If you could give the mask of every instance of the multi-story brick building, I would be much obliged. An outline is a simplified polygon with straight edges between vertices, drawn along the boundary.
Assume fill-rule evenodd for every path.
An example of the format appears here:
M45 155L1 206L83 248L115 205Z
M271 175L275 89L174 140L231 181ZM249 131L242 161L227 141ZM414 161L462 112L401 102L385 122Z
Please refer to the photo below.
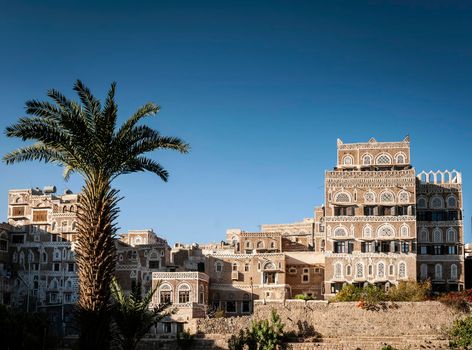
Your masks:
M357 285L374 284L387 288L404 280L431 279L435 291L459 290L464 288L464 264L461 173L454 171L416 173L410 158L410 141L408 137L399 142L378 142L374 139L361 143L337 143L337 165L325 174L325 204L314 209L313 217L294 223L261 225L261 232L246 232L239 229L227 229L225 242L207 244L175 244L173 248L151 230L130 231L116 240L117 254L116 275L124 290L129 291L134 283L149 291L152 286L158 289L153 300L154 304L170 302L177 306L178 312L164 320L159 329L162 333L179 331L188 319L205 316L211 310L222 309L228 315L252 313L254 300L284 300L301 294L317 299L330 298L348 282ZM73 247L75 239L76 216L78 196L69 192L56 196L53 186L42 190L10 190L8 224L0 227L0 268L4 300L33 307L73 304L77 297L77 279L75 271Z

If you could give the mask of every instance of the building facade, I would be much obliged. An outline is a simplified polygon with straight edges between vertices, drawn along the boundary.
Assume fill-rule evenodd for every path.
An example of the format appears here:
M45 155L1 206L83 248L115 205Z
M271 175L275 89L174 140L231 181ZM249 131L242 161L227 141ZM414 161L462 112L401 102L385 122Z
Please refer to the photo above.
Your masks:
M170 333L180 331L187 321L220 310L227 315L251 314L255 300L283 300L297 297L325 299L334 295L347 283L360 286L373 284L386 288L407 280L431 280L435 292L463 290L465 281L462 212L462 177L458 171L415 172L410 159L410 141L408 137L398 142L379 142L372 138L368 142L350 143L337 142L337 162L333 170L326 171L324 204L314 208L313 216L294 223L262 225L260 232L246 232L240 229L227 229L225 240L219 243L201 244L175 244L172 249L166 241L151 230L130 231L116 239L116 277L126 292L140 285L143 292L155 287L154 304L172 303L178 310L159 325L157 332ZM53 186L42 189L10 190L8 197L8 223L0 225L0 284L3 302L24 307L30 310L43 307L71 305L77 301L78 285L74 261L74 247L79 196L68 191L58 196Z

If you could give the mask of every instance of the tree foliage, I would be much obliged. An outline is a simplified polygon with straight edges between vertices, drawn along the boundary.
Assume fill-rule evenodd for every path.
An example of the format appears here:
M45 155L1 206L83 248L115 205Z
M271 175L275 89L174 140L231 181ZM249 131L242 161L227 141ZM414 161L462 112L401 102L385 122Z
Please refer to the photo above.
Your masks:
M111 290L113 299L112 310L113 322L116 327L115 337L118 347L124 350L135 350L139 342L149 330L151 326L158 322L166 316L171 314L172 310L168 310L169 304L165 304L159 305L153 308L150 308L151 303L158 286L150 290L143 296L141 292L141 286L138 284L133 286L131 293L127 296L123 291L116 279L112 279Z
M121 125L117 125L118 107L115 101L116 83L111 84L103 105L79 79L73 87L81 102L70 100L57 90L49 90L48 95L52 101L31 100L26 102L26 113L30 116L21 118L17 123L6 128L6 136L35 142L6 154L2 159L8 164L33 160L56 164L64 168L64 178L68 179L74 172L80 174L85 181L79 199L76 252L76 259L80 289L79 296L77 318L80 331L80 347L84 349L106 349L110 338L109 329L111 313L109 308L110 288L115 266L115 252L114 237L116 233L116 219L118 215L118 191L111 186L112 181L120 175L136 172L147 171L154 173L164 181L168 180L168 173L161 164L147 156L149 152L161 149L170 149L185 153L189 151L189 145L176 137L163 136L157 131L146 125L140 125L141 120L156 114L160 108L152 102L142 106Z

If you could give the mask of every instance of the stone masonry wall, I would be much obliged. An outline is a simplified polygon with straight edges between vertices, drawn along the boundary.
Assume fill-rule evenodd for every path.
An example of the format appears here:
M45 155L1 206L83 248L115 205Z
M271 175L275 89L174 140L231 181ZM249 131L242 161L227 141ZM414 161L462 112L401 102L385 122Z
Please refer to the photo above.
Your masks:
M333 303L322 301L313 301L292 300L284 302L268 302L264 304L258 300L255 304L255 311L253 316L212 319L199 319L192 325L193 331L205 333L205 339L220 339L238 333L239 329L249 327L252 319L267 319L272 309L276 309L285 324L285 331L298 331L297 323L306 321L310 325L322 336L322 343L316 344L293 344L293 349L364 349L380 349L383 344L390 344L400 349L416 349L420 348L433 349L447 348L447 340L445 332L460 315L449 308L438 302L397 302L395 306L385 311L369 311L358 308L355 302Z

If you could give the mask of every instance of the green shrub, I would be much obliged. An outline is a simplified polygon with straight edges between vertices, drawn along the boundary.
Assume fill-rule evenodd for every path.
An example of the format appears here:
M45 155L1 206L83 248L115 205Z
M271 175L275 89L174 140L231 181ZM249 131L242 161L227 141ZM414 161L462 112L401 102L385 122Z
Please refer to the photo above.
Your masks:
M268 320L253 321L250 331L251 338L256 342L258 346L258 350L275 350L279 344L281 345L283 337L283 332L284 324L281 322L280 317L277 313L275 309L272 309L270 319Z
M429 281L424 282L408 281L402 281L396 286L392 286L387 293L388 299L392 301L408 301L412 302L421 301L427 300L431 291L431 282Z
M395 350L397 349L392 346L387 344L385 345L380 349L383 350Z
M305 301L309 300L313 300L315 299L311 296L310 296L303 294L298 294L294 296L294 299L305 300Z
M463 319L456 320L453 325L449 333L450 339L450 344L451 348L472 349L472 315Z
M360 300L362 291L362 288L357 287L351 284L347 284L342 287L342 288L331 300L331 301L336 302L359 301Z

